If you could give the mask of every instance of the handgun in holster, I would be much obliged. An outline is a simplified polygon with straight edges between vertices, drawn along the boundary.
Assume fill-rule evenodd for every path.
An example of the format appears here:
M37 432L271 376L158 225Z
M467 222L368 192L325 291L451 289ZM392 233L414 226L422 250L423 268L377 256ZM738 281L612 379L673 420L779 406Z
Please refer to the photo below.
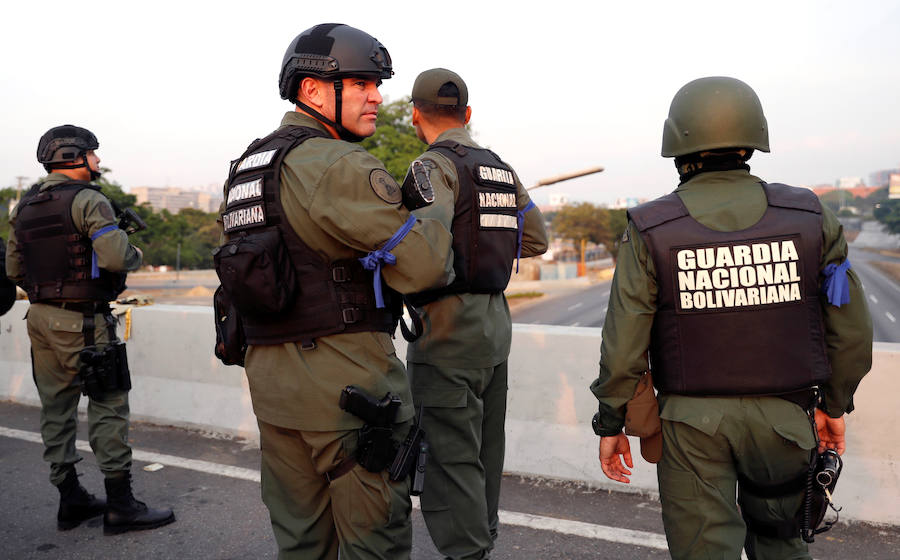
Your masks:
M347 386L342 391L339 402L340 408L361 419L365 422L359 433L356 455L357 462L367 470L371 472L379 472L385 470L391 463L396 453L396 443L392 438L392 427L401 403L400 398L388 392L381 400L377 400L356 386Z
M357 387L348 385L341 393L339 407L366 422L360 430L356 455L357 462L370 472L380 472L388 468L391 481L399 481L413 474L412 495L419 495L422 489L427 451L427 443L423 441L425 434L420 425L421 409L418 416L403 442L398 444L392 437L392 428L402 400L389 392L380 400L376 399Z
M130 373L124 341L115 341L99 349L94 345L86 347L79 352L79 373L82 383L82 394L94 399L98 399L113 391L126 391L131 389Z

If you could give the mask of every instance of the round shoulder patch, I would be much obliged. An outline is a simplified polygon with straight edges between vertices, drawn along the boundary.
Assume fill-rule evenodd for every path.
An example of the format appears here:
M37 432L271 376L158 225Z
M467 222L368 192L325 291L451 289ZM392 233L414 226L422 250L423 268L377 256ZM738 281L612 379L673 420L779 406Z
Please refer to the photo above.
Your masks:
M371 187L377 196L386 202L396 204L402 201L402 192L400 187L394 178L384 169L376 168L371 171L369 179Z

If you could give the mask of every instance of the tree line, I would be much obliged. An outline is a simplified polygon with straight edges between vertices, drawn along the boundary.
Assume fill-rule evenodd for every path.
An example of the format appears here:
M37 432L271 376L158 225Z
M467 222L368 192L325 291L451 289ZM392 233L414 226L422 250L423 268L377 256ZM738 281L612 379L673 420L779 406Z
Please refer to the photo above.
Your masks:
M156 266L165 265L191 269L213 268L212 250L219 245L218 213L208 213L193 209L183 209L174 214L164 210L156 212L148 205L135 206L136 197L125 192L119 184L106 178L109 170L105 170L106 175L98 181L106 195L121 207L132 207L147 224L148 228L131 236L132 243L143 250L145 264ZM409 163L421 154L425 147L417 137L411 122L412 107L407 97L379 106L376 133L362 141L361 145L385 164L386 169L401 183L404 179ZM605 208L586 202L566 206L545 216L555 237L568 238L579 244L582 240L604 245L612 256L616 258L627 223L626 210ZM841 216L848 213L847 207L852 206L865 215L871 215L893 233L900 233L900 200L888 200L886 187L864 199L841 191L833 191L822 196L821 201ZM8 239L8 207L17 197L17 188L0 188L0 237Z

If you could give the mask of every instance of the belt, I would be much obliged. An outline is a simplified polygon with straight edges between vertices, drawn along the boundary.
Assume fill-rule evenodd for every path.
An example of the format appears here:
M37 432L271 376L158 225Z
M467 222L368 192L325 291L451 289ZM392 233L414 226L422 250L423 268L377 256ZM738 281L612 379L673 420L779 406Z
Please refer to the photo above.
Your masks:
M111 311L108 302L74 301L39 301L38 303L52 306L85 314L95 313L93 314L108 313Z

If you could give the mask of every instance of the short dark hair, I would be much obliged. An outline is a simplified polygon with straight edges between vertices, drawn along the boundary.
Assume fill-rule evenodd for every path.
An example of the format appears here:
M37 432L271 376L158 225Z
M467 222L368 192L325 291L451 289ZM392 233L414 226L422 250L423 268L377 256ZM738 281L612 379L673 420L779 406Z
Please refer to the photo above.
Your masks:
M461 123L465 123L466 105L443 105L413 100L414 106L428 117L449 118L453 118ZM459 99L460 94L459 89L453 82L445 82L438 91L438 97L451 97Z

